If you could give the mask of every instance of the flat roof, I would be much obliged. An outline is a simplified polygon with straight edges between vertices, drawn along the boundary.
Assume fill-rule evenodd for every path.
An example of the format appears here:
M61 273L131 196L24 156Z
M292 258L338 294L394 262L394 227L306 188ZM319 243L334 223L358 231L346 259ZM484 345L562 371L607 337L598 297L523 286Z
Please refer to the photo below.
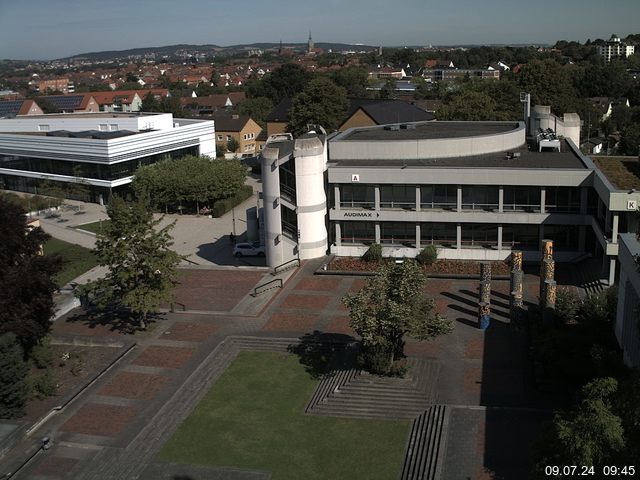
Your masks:
M564 139L561 144L561 151L546 151L538 152L534 144L528 149L526 145L518 149L487 154L458 157L420 159L344 159L333 160L329 152L329 164L340 167L402 167L457 168L488 168L547 169L587 169L587 167ZM521 155L510 158L508 153L518 153Z
M135 112L131 113L127 112L126 113L118 112L79 112L77 113L60 113L37 115L32 115L8 118L3 118L3 120L12 120L49 119L56 119L84 117L93 118L129 118L145 116L152 116L161 115L164 113L152 112L141 112L139 113Z
M368 128L358 128L337 139L333 141L379 141L434 139L459 138L498 134L510 132L519 128L519 122L470 122L462 121L458 122L438 121L431 121L408 124L415 128L403 128L401 123L398 130L390 130L388 125Z
M602 171L607 178L613 185L616 189L623 190L635 189L640 191L640 159L637 157L620 156L612 157L602 157L593 156L592 158L598 169Z

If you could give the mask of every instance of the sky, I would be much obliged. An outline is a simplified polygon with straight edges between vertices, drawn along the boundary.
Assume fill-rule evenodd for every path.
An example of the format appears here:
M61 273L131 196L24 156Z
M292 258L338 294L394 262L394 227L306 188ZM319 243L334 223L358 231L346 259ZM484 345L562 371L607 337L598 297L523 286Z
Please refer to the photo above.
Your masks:
M588 39L609 38L613 32L623 37L631 33L640 33L640 0L375 0L138 0L0 0L0 59L54 59L87 52L170 45L181 43L229 45L260 42L304 43L311 31L315 42L335 42L390 46L417 45L503 44L552 44L562 39L584 42Z

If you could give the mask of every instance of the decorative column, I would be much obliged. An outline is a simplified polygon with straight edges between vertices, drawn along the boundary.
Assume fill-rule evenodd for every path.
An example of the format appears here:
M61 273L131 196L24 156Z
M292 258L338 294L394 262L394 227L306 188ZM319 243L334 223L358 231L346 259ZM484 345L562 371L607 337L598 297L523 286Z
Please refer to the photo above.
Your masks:
M547 239L542 239L542 258L540 272L540 287L539 296L541 309L543 309L543 304L546 293L546 280L554 281L555 263L553 259L553 240Z
M523 261L523 251L512 251L511 257L512 261L512 268L510 278L510 317L512 321L516 321L521 320L523 304L523 284L524 274L522 269Z
M490 313L491 283L491 264L487 262L482 262L480 265L480 278L478 312L479 312L478 317L479 328L485 330L489 327Z

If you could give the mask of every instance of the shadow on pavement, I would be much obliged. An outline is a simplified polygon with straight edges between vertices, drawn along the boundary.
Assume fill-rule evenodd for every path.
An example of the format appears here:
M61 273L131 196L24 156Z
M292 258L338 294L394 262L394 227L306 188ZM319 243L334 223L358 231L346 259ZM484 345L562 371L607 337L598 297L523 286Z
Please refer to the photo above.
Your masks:
M354 368L352 355L340 355L340 361L336 361L337 357L336 352L345 352L345 346L350 343L355 341L355 338L349 335L334 333L328 333L317 331L312 333L303 335L300 339L300 343L296 345L290 345L288 349L291 353L296 354L299 358L300 363L304 365L307 372L314 378L320 378L329 368L334 369L343 369Z
M243 257L237 258L233 256L233 248L234 244L230 239L230 235L225 235L214 242L202 244L197 247L196 256L214 264L224 266L251 266L262 267L266 266L266 259L263 257ZM244 241L241 236L236 241ZM197 264L197 258L191 259Z

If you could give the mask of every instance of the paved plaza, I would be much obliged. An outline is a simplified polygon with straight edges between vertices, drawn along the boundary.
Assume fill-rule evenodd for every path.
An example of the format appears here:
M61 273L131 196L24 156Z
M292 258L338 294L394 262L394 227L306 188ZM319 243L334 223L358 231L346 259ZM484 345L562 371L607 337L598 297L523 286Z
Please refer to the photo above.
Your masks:
M158 451L234 357L229 350L236 339L251 338L287 344L309 334L354 338L341 297L362 288L366 280L361 277L314 274L323 260L305 262L301 268L291 271L283 289L266 292L255 315L237 314L247 302L257 302L250 294L253 287L271 276L264 269L213 267L182 270L182 283L175 295L187 310L163 313L147 332L131 335L103 321L89 321L74 313L54 323L53 335L73 336L78 341L102 339L136 341L136 346L73 403L59 412L7 458L16 460L36 445L41 435L51 435L55 445L45 453L39 454L20 475L38 480L122 478L218 478L222 479L269 478L268 472L255 472L176 465L164 466L154 459ZM428 389L436 404L447 406L448 418L442 461L441 478L525 478L528 468L530 445L543 418L548 418L550 403L538 395L532 385L525 328L508 322L508 281L496 280L492 283L493 322L485 333L475 325L478 280L429 279L424 292L435 299L438 311L455 322L454 333L431 342L407 342L408 358L438 364L429 376ZM536 302L537 277L525 275L527 302ZM253 348L253 343L244 341L244 348ZM161 470L163 477L153 476Z

